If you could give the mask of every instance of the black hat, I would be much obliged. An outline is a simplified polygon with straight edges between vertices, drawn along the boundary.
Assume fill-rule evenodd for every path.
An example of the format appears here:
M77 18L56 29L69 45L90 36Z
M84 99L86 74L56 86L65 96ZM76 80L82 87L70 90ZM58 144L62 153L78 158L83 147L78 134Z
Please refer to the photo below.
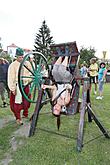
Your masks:
M103 63L104 67L106 65L105 62L102 61L100 64L100 68Z

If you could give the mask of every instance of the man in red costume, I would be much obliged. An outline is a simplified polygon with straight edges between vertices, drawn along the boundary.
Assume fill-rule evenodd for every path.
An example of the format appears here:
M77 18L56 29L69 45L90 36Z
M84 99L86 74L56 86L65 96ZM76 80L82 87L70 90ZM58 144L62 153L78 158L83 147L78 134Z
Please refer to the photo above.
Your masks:
M8 86L10 90L10 107L12 112L13 112L16 119L16 121L18 125L22 125L23 123L21 119L21 110L23 110L23 117L28 117L28 110L30 106L30 103L21 95L18 84L18 69L19 71L20 64L23 59L24 52L23 49L19 48L17 48L16 51L16 60L10 64L10 65L8 69ZM25 88L25 92L27 95L29 91L29 87L27 85Z

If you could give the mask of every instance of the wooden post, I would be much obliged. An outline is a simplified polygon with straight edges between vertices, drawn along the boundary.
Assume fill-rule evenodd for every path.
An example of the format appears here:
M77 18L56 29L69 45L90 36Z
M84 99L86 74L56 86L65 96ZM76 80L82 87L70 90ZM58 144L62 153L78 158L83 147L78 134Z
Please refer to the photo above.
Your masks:
M101 123L97 118L93 111L92 110L89 104L87 104L89 114L90 114L97 125L106 138L110 138L110 137L105 129Z
M90 96L90 89L87 89L87 104L89 104L91 108ZM88 105L87 107L88 118L88 122L92 122L91 114L90 114L88 110Z
M41 107L41 103L42 99L43 91L44 90L40 89L38 94L38 98L36 104L35 110L32 118L31 125L29 133L29 137L33 135L34 135L37 124L39 113Z
M79 129L78 131L77 146L77 150L80 151L82 150L83 144L83 140L84 130L84 126L85 112L86 107L87 95L87 81L85 80L83 85L82 96L82 101L80 113Z
M57 118L57 126L58 130L59 130L61 122L60 121L60 114Z

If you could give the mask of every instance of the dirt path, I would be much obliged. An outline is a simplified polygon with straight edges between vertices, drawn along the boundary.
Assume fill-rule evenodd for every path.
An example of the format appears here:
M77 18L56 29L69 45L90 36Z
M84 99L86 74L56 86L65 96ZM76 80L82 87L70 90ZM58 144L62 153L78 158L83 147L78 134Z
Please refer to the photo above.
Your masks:
M12 116L8 116L8 118L2 119L0 119L0 129L4 127L6 127L4 126L8 124L6 123L10 123L8 122L13 121L13 117Z
M16 137L28 137L29 134L30 124L24 121L24 124L18 128L19 129L14 132L13 133L12 137L9 143L11 144L11 148L9 152L8 150L7 154L6 152L4 156L5 156L5 160L4 158L0 163L0 165L7 165L12 161L13 161L12 157L11 156L12 152L15 152L17 150L18 146L22 146L23 145L23 141L22 140L18 141L17 142ZM6 119L0 119L0 128L6 127L4 126L8 124L8 122L13 121L13 117L9 117Z

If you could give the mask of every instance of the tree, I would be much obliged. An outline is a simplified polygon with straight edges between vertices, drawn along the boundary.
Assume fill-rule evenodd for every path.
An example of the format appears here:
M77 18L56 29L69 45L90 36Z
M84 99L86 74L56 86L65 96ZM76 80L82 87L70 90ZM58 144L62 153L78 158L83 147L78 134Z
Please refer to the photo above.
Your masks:
M54 43L53 38L50 34L50 30L46 23L45 19L42 23L42 25L40 29L39 28L39 32L40 33L36 34L35 45L34 44L35 51L37 51L43 54L48 60L52 58L51 57L50 45Z
M3 51L0 53L0 58L4 58L4 59L8 60L9 63L13 62L12 61L10 55Z
M90 65L90 60L91 58L95 58L98 59L95 55L96 50L95 49L91 47L87 48L82 47L80 50L80 59L79 63L81 64L85 62L87 65Z
M1 36L0 39L0 54L3 50L1 40Z

